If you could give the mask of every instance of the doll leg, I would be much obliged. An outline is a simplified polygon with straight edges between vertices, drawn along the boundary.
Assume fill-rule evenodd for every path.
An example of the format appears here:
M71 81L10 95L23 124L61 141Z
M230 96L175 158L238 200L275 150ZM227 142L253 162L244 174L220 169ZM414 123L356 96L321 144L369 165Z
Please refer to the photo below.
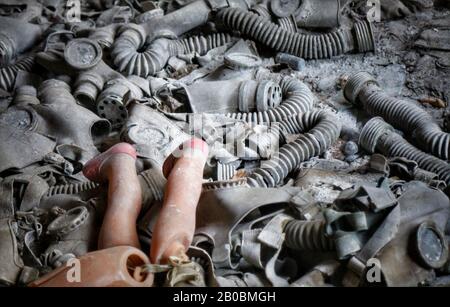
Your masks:
M169 169L171 168L165 190L163 205L152 234L152 241L150 255L152 263L166 263L170 256L176 256L180 258L187 258L185 254L192 240L195 229L196 210L202 189L203 175L204 168L208 154L208 148L206 143L198 139L191 139L183 144L181 150L167 159L163 168L167 174Z
M130 144L124 143L119 143L112 147L108 150L89 161L83 169L83 173L88 179L99 182L108 182L108 203L100 232L98 245L99 249L125 245L140 248L136 227L136 221L141 209L142 203L141 189L136 172L135 162L136 158L136 151Z

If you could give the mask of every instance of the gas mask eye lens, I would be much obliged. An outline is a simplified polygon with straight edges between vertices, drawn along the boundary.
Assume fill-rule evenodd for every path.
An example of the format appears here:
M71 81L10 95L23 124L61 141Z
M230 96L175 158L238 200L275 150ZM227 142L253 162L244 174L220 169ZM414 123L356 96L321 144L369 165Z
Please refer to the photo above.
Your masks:
M442 267L446 263L448 256L448 243L443 233L433 222L428 221L421 224L416 231L415 236L415 241L414 245L419 260L423 265L427 267L436 269Z

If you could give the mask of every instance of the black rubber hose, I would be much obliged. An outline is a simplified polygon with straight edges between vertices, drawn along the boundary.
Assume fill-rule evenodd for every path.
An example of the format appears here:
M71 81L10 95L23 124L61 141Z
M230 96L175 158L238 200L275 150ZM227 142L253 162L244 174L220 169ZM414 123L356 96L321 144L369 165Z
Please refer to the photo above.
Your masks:
M258 4L251 7L250 11L262 17L266 20L271 20L272 18L272 16L267 6L267 5L262 4Z
M14 64L0 69L0 89L7 91L12 91L15 83L16 77L19 71L25 71L30 72L34 64L34 56L28 56L19 60Z
M253 187L274 187L281 183L288 174L299 166L300 163L325 152L339 137L341 128L341 124L337 121L333 115L324 111L314 111L287 118L280 124L280 131L282 135L289 134L296 134L303 133L294 141L283 145L275 156L269 160L264 162L264 166L257 169L247 178L248 184Z
M403 157L417 162L419 167L423 169L437 174L441 180L445 181L449 186L450 182L450 165L446 162L422 151L412 145L401 136L395 132L394 128L388 124L380 117L375 117L366 123L361 132L359 142L361 146L370 153L378 152L389 157Z
M226 33L217 33L206 36L194 36L187 38L175 41L174 43L179 45L178 51L180 49L182 54L197 53L201 55L205 54L209 51L220 46L222 46L236 39Z
M285 243L287 247L296 250L321 251L331 251L335 250L335 247L333 239L326 236L326 231L325 229L326 225L325 221L318 220L314 221L292 220L287 223L284 229L285 237Z
M280 85L282 92L283 100L280 105L275 108L269 109L265 111L244 113L246 112L230 113L225 115L231 118L241 120L254 124L259 124L275 122L279 122L288 117L304 113L312 109L314 97L312 92L304 83L293 77L285 76L280 81Z
M218 12L218 19L227 27L233 30L239 31L244 35L263 44L277 51L292 54L305 59L319 59L328 58L356 50L360 52L375 51L375 43L371 24L366 21L359 22L354 25L353 31L341 29L330 33L315 35L296 33L286 30L258 15L253 13L234 8L224 8Z
M400 99L391 97L384 93L373 76L366 72L359 72L349 78L344 89L344 96L351 102L358 105L372 116L380 116L395 127L414 136L417 141L417 146L423 150L445 160L450 160L450 134L443 131L430 115L426 111L415 105Z
M53 196L59 194L64 194L68 195L77 194L93 190L98 188L100 186L96 183L91 181L86 181L88 182L70 183L71 184L56 185L49 188L46 195L48 197Z
M278 26L285 30L289 32L295 33L298 32L297 25L295 22L294 18L291 16L289 17L280 18L276 21L278 25Z
M138 179L141 186L142 194L142 202L146 208L151 205L155 200L160 201L163 199L164 189L166 181L161 172L155 169L149 169L138 174ZM72 195L76 194L85 199L98 196L100 190L105 188L96 183L91 181L84 182L74 183L59 185L57 185L50 187L44 197L49 199L53 196L61 194L68 195Z
M223 45L229 42L233 39L230 35L221 33L214 34L207 36L198 36L180 40L172 40L165 38L161 38L157 39L142 52L140 50L145 45L145 39L139 31L133 28L129 28L121 33L119 37L114 43L111 54L114 63L118 69L127 75L138 75L144 77L154 74L164 68L168 60L172 56L196 52L202 55L210 50Z

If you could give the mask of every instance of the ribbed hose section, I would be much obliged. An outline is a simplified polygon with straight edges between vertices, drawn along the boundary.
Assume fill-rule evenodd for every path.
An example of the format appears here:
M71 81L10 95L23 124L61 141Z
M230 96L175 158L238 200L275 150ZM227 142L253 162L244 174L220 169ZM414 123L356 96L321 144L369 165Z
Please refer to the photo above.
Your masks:
M4 68L5 67L10 66L14 59L17 55L17 51L14 43L10 37L4 33L0 33L0 67ZM4 27L3 23L2 25L2 29Z
M202 55L206 54L209 51L213 49L224 45L232 41L234 39L229 34L223 33L217 33L206 36L195 36L184 39L177 41L178 44L182 45L183 54L187 54L196 52Z
M50 187L46 195L48 197L53 196L59 194L69 194L71 195L89 191L96 189L100 186L96 183L91 181L76 183L61 185L57 185Z
M256 5L251 8L251 11L267 20L271 20L272 16L270 12L267 7L268 6L260 5Z
M344 93L349 102L361 104L361 108L373 116L380 116L395 127L409 133L414 136L417 141L417 145L425 151L445 160L450 160L450 135L442 130L434 120L431 115L419 107L411 103L398 99L390 97L381 90L376 81L371 75L365 72L359 72L351 77L348 81L344 89Z
M417 162L419 167L423 169L437 174L441 180L445 181L448 184L450 184L450 165L446 162L422 151L412 145L402 137L395 132L393 127L383 121L383 119L376 117L367 122L361 132L359 143L364 149L371 153L375 152L375 150L389 157L403 157Z
M450 134L443 131L436 123L430 123L429 121L427 126L424 122L416 132L416 137L418 141L418 145L422 148L426 149L425 148L435 156L439 157L445 160L450 160Z
M433 125L434 121L432 117L423 110L411 103L390 97L381 92L374 92L366 97L362 91L360 95L362 101L364 101L363 109L369 114L382 117L389 123L393 124L400 129L407 132L413 132L421 123L425 122L429 125Z
M418 149L412 145L399 135L394 133L389 137L391 138L385 140L380 146L383 147L382 151L386 152L387 155L391 157L404 157L408 159L413 160L417 162L420 168L438 174L440 179L444 181L448 184L450 184L450 165L446 162L440 159L430 155Z
M287 247L295 250L316 251L331 251L335 250L334 240L326 236L325 228L326 226L325 221L308 221L294 220L288 222L284 228L285 236L285 243Z
M0 89L7 91L12 91L15 83L16 77L19 71L25 71L30 72L34 64L34 56L29 56L21 59L14 64L4 68L0 68Z
M284 100L282 101L280 105L275 108L264 111L243 113L242 112L225 114L231 118L245 121L251 124L267 124L273 122L279 122L288 117L307 112L312 109L314 97L310 89L302 82L297 79L288 76L281 79L280 84Z
M351 31L340 29L334 32L316 35L291 32L253 13L233 8L226 8L219 11L218 18L230 29L239 31L243 34L277 51L288 53L306 59L319 59L328 58L346 53L358 47L360 52L373 51L375 48L371 25L365 21L358 23L358 28L355 24L355 31L356 40L353 40Z
M369 22L358 22L354 24L354 29L358 51L362 53L367 52L374 51L375 49L374 37L373 33L372 24Z
M157 40L144 51L139 50L144 47L144 41L140 32L134 29L128 29L121 33L114 43L111 55L114 63L120 71L127 75L138 75L142 77L153 75L165 66L169 57L177 53L176 51L170 50L168 40L164 39Z
M231 35L219 33L206 36L196 36L181 40L173 40L162 38L156 40L143 51L139 50L144 47L145 42L141 32L137 29L131 28L122 32L114 44L111 54L113 61L119 70L127 75L137 75L144 77L154 74L163 69L170 57L181 54L186 54L192 52L196 52L202 55L206 53L210 50L232 41Z
M283 29L290 32L296 33L298 29L297 30L297 25L294 20L291 15L291 17L286 17L277 19L277 24Z
M288 174L299 166L300 163L325 152L339 137L341 126L334 116L324 111L314 111L288 118L280 124L280 128L283 133L303 133L295 141L286 144L281 147L278 154L268 161L264 161L262 166L254 171L248 178L248 184L253 187L274 187L281 183Z

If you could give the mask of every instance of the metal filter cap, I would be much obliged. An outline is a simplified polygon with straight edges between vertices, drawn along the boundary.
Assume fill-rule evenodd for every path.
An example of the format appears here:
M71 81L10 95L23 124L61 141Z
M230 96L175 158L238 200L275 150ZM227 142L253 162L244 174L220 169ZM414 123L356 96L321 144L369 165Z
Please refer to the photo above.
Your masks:
M94 67L102 58L102 50L99 44L92 40L84 38L81 38L72 40L68 43L64 51L64 57L67 63L72 67L79 70L85 70Z

